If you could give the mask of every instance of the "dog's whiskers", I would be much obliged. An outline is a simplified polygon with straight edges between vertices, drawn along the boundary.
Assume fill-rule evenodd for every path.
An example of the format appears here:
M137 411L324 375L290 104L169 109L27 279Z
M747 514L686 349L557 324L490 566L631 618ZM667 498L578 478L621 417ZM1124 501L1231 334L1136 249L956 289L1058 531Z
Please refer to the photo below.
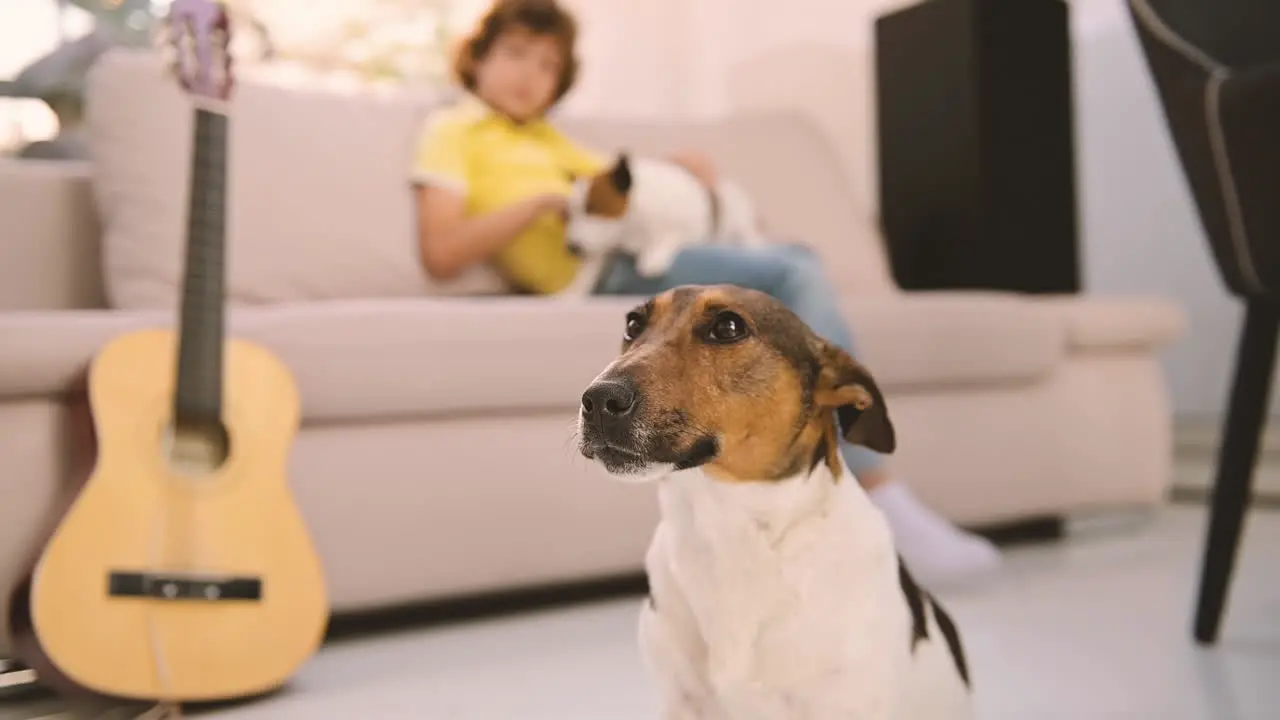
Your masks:
M579 419L575 417L571 423L569 434L566 438L564 444L566 451L574 455L581 455L578 451L581 441L581 427Z

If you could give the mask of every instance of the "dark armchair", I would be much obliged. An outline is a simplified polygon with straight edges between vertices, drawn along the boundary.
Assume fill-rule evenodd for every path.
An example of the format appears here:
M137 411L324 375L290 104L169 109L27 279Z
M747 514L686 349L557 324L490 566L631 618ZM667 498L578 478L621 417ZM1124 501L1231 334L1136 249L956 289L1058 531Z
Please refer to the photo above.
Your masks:
M1245 317L1219 455L1194 628L1195 639L1204 644L1216 643L1245 516L1251 499L1252 480L1270 395L1280 315L1280 0L1129 0L1129 6L1186 176L1223 282L1245 304Z

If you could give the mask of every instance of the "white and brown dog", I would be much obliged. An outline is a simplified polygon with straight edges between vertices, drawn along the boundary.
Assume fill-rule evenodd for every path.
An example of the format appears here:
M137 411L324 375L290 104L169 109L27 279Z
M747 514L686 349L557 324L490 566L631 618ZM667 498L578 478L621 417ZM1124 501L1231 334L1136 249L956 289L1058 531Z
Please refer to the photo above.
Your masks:
M796 315L768 295L731 286L675 288L627 314L622 354L595 379L583 395L578 428L581 453L622 478L657 479L662 517L645 559L651 593L640 619L640 643L659 688L665 720L963 720L972 716L968 670L956 626L935 600L915 584L895 551L887 523L845 468L838 447L838 435L881 452L893 452L896 438L881 393L871 375L848 354L815 335Z
M566 234L570 247L585 261L576 281L563 295L586 295L594 288L609 259L618 251L635 256L637 273L648 278L666 273L680 249L693 244L717 243L756 246L766 243L758 227L755 209L747 191L733 180L721 179L711 188L675 162L643 157L631 157L623 152L610 168L592 177L576 179L570 201Z

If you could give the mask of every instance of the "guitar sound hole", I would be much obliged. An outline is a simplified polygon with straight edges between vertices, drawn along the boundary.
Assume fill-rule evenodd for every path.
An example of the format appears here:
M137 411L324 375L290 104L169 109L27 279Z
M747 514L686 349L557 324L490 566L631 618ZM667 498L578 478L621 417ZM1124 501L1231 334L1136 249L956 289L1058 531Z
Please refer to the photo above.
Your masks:
M226 461L230 453L230 438L225 426L220 422L171 425L166 435L166 452L169 465L180 474L189 475L202 475L217 471Z

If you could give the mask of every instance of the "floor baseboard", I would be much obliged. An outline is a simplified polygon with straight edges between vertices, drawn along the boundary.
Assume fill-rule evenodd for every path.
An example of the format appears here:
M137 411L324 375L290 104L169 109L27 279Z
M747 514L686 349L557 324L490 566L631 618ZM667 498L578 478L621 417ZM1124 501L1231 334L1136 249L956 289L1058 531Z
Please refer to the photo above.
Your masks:
M1183 487L1175 487L1171 492L1171 501L1177 503L1207 505L1211 498L1211 492L1207 489ZM1280 494L1254 492L1249 504L1250 510L1280 510Z
M1175 491L1195 494L1208 492L1212 486L1216 469L1221 418L1181 418L1175 424L1175 474L1173 485ZM1265 429L1254 481L1254 491L1258 496L1280 499L1280 423L1273 422Z
M1215 455L1217 451L1224 419L1220 417L1204 416L1182 417L1176 419L1174 425L1175 449L1178 454L1207 455ZM1261 459L1280 461L1280 420L1270 422L1264 429L1260 451Z
M363 635L412 627L421 627L502 616L571 604L633 596L642 597L647 591L647 579L642 571L607 577L453 597L439 600L334 616L330 624L327 639L332 640L354 635Z

